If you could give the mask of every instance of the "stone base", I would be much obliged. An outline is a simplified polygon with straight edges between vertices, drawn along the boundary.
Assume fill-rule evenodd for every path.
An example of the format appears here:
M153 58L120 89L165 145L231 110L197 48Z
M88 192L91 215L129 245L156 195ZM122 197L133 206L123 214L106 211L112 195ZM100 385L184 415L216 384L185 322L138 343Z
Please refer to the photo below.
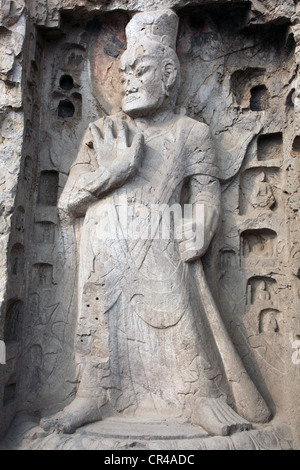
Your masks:
M227 437L215 436L209 436L205 430L198 426L162 420L155 420L146 422L125 418L108 418L103 421L87 425L80 428L72 435L53 433L47 433L30 417L22 415L18 417L13 424L4 440L0 444L0 450L130 450L245 450L290 450L292 438L288 429L283 426L273 425L261 426L250 431L238 432Z

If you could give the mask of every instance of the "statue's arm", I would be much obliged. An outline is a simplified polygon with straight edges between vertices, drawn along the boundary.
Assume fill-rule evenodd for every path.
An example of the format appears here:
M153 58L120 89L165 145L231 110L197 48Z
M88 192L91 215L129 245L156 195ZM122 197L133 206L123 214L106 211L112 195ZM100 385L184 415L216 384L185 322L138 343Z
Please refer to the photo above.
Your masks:
M60 214L64 214L73 217L81 217L85 215L86 211L90 204L97 201L100 197L105 188L109 188L110 176L110 172L104 168L94 169L91 164L85 164L75 163L72 167L65 187L59 200L58 207Z
M83 217L90 204L97 201L108 192L124 184L135 172L137 168L141 157L143 144L143 137L140 133L135 136L130 147L125 140L124 129L121 130L116 140L111 132L110 136L106 134L106 139L102 138L99 130L93 123L86 133L76 161L72 167L65 187L59 201L58 207L61 215L75 217ZM122 144L121 132L123 132L124 140ZM105 165L101 162L106 161Z
M191 220L185 219L183 226L182 237L179 242L179 246L181 257L184 262L191 262L203 256L206 252L218 228L220 217L220 183L216 178L205 175L198 175L190 178L189 184L190 196L188 203L192 205L192 216Z
M190 165L194 172L188 176L188 189L189 199L187 202L192 205L192 216L191 220L185 220L183 226L183 236L179 244L181 256L184 262L191 262L198 258L201 258L206 252L217 230L220 221L221 201L221 192L220 183L217 177L217 166L214 146L208 126L199 123L195 125L190 137L189 146L191 150Z
M191 197L195 212L197 205L201 204L204 210L204 243L199 256L203 256L207 250L217 230L220 221L221 203L221 190L219 180L214 177L203 175L199 175L191 178Z

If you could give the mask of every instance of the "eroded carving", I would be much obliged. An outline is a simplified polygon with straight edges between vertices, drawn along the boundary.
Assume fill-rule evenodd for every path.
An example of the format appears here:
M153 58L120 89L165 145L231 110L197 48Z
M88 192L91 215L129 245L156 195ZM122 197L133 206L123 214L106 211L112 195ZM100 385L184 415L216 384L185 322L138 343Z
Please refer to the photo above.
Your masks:
M140 417L183 418L203 427L211 434L227 435L234 431L250 429L252 422L266 422L270 417L270 411L248 375L231 341L207 284L201 262L218 227L220 207L220 172L208 126L174 112L180 81L180 66L175 50L178 18L171 10L137 13L126 27L127 47L120 60L123 93L122 112L89 124L58 205L61 220L66 230L83 217L79 240L78 321L75 344L77 364L79 368L78 388L74 401L59 415L41 421L44 430L55 429L70 434L84 424L118 413ZM181 207L182 186L192 211L172 226L167 237L159 235L165 213L172 207L174 212ZM49 283L50 271L40 264L37 271L40 285ZM251 253L259 242L247 239ZM158 224L153 229L153 213Z
M41 222L36 224L35 227L35 238L36 242L41 243L54 243L55 235L55 225L51 222L50 222L44 221L46 222Z
M277 159L282 160L283 156L283 137L282 133L276 133L272 134L268 134L259 136L258 140L257 149L258 154L257 156L259 161L265 161Z
M3 24L0 32L2 56L0 92L1 207L0 230L3 259L1 264L0 363L0 438L7 430L19 409L33 415L32 423L20 417L11 429L18 429L13 440L10 432L4 445L19 448L18 431L22 436L22 448L107 448L130 447L166 448L166 439L175 435L195 436L192 448L253 448L284 447L286 441L282 431L276 435L275 426L282 421L291 423L299 442L299 417L295 411L299 396L299 204L299 39L299 6L295 0L253 1L119 0L104 2L77 0L58 1L34 0L27 3L19 22L14 5L23 0L12 0L0 15ZM73 352L73 341L77 312L77 293L81 292L81 313L90 321L91 332L86 325L77 328L76 347L78 363L88 356L105 361L109 357L114 365L113 372L124 365L129 341L132 353L124 367L125 375L132 356L149 342L135 336L127 328L125 311L119 308L122 299L100 294L107 288L97 276L110 262L103 249L92 266L90 279L81 286L77 284L78 248L85 217L77 217L68 223L66 218L57 218L57 203L77 154L80 141L90 122L109 114L115 126L115 114L122 110L119 68L126 47L125 24L138 12L146 9L169 6L177 12L180 22L177 49L182 77L176 112L209 125L218 159L218 178L221 183L222 223L202 260L207 280L213 293L212 300L205 281L201 286L200 298L207 294L205 305L198 301L198 285L194 271L189 269L194 302L190 309L195 312L195 324L218 313L213 303L217 301L230 335L248 371L276 417L272 424L242 434L237 432L225 437L209 437L202 427L168 420L159 426L139 417L135 420L133 406L119 413L114 406L107 412L118 415L78 429L72 437L54 432L47 436L34 422L39 414L44 416L66 406L77 390ZM159 297L152 283L137 297L136 280L129 265L127 278L133 284L128 296L135 303L138 320L162 332L158 346L181 329L175 325L164 328L172 319L164 305L170 303L166 292L161 315L155 315L148 305ZM137 204L130 195L129 201L119 200L118 213L124 216L121 207L128 206L132 239L144 238L152 207ZM242 240L258 229L277 232L273 258L253 252L245 259ZM5 315L15 299L25 302L19 324L19 340L3 342ZM132 377L128 378L128 388L121 373L120 381L107 377L109 395L113 385L113 397L121 408L135 401L129 396ZM38 199L43 170L58 172L58 191L52 202ZM184 182L180 196L173 199L188 205L195 194L189 176ZM185 419L197 421L199 408L207 407L207 397L194 406L191 392L191 412L187 411ZM149 367L144 354L139 363L148 365L139 378L142 385L153 374L156 354ZM168 134L158 151L166 159L176 146ZM224 405L218 396L214 404L220 416L228 410L228 403L235 407L231 396ZM25 269L14 258L16 243L24 247ZM37 262L50 272L46 285L39 281ZM137 173L121 187L106 192L107 200L136 179ZM137 249L132 257L148 268L149 263ZM195 336L186 334L182 343L183 351L189 348ZM155 442L139 440L141 434L147 434L153 428ZM173 449L188 445L185 439L175 442L167 441ZM238 384L240 375L227 376L231 388ZM71 114L61 104L58 117L59 102L72 102ZM179 386L180 366L173 377L167 376ZM148 169L147 176L151 184L156 168ZM178 205L168 218L178 220ZM121 139L117 125L113 130L113 139ZM146 156L143 150L138 171L142 170ZM130 124L128 147L132 148L132 128ZM274 137L277 132L281 135L277 151ZM108 342L97 332L108 330ZM211 347L210 337L205 335L208 355ZM212 354L221 365L217 346ZM94 137L85 146L93 152ZM120 292L120 279L116 278L115 293ZM106 228L98 222L97 236ZM221 367L227 396L225 372L229 369ZM177 283L174 295L185 290ZM114 302L115 308L105 304L107 298ZM173 312L175 320L180 316L180 308ZM189 405L187 394L181 400ZM117 433L119 439L106 438ZM159 390L158 379L152 387ZM218 347L221 339L214 334ZM214 306L203 313L204 306ZM161 181L165 177L162 164Z
M19 232L21 235L24 231L25 229L25 210L23 206L19 206L16 210L15 221L15 225L17 232Z
M264 81L266 70L261 68L247 68L244 70L238 70L233 73L231 77L231 87L234 94L236 98L238 104L244 108L250 107L252 109L255 102L255 93L251 90L254 90L260 87L262 82Z
M57 171L53 170L46 170L41 172L38 199L38 203L44 206L56 206L57 202L58 191L58 187L59 175Z
M276 257L277 251L277 242L276 244L277 237L277 233L270 229L251 229L245 231L241 234L243 253L245 260L249 259L250 260L261 257L264 258L271 258Z
M251 89L250 108L253 111L263 111L269 108L269 98L270 96L267 87L264 85L259 85Z
M293 142L292 150L295 155L299 156L300 154L300 136L296 136Z
M20 340L21 329L23 313L23 302L18 299L13 299L8 302L7 313L6 311L4 330L4 342L16 341Z
M266 181L266 176L264 172L263 172L258 175L253 193L250 200L250 204L255 208L266 209L272 209L276 202L271 185Z
M263 303L263 304L272 305L273 303L276 292L275 288L276 284L275 280L271 278L255 276L249 279L247 285L247 301L248 305L255 305Z
M237 266L237 255L235 251L233 250L227 249L229 250L223 250L220 254L220 269L225 272L229 269L235 269Z
M24 254L24 247L21 243L17 243L12 247L11 254L11 271L12 275L16 278L21 278L19 277L24 275L24 265L25 261Z
M285 354L284 347L282 343L282 314L277 309L271 308L267 308L262 310L254 311L247 320L249 324L249 328L253 334L249 338L251 346L253 347L260 361L268 367L274 369L281 375L284 373L285 365Z
M278 206L275 194L278 184L279 177L277 169L263 168L253 168L246 171L241 175L240 194L239 202L240 214L243 215L254 209L262 211L275 210Z
M279 331L279 326L278 321L276 317L279 312L276 310L268 309L262 311L259 316L259 332L262 333L272 334L280 332Z
M53 266L49 264L45 263L38 263L33 266L33 285L34 285L36 289L43 289L51 287L53 276Z

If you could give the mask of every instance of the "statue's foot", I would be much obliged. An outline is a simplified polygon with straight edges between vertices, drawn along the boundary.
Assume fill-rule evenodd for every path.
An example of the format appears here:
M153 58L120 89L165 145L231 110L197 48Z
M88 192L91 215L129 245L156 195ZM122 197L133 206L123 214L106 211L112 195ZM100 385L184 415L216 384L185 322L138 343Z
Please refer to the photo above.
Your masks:
M48 432L55 430L60 433L71 434L75 432L77 428L86 424L101 420L101 406L103 403L100 404L98 399L76 397L73 402L62 411L51 417L42 419L40 424L43 429Z
M236 432L246 431L252 429L252 424L240 417L226 402L225 397L213 398L197 397L195 404L195 410L192 416L192 422L201 426L211 435L217 435L226 436Z

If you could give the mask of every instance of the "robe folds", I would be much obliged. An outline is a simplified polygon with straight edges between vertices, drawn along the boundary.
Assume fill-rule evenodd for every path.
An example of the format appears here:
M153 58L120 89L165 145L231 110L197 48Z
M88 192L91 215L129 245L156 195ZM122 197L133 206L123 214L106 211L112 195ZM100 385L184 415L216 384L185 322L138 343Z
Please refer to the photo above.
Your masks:
M144 152L137 173L121 186L105 193L89 205L82 222L78 244L79 265L78 286L78 323L76 335L76 353L80 369L82 394L105 395L117 412L157 413L161 416L180 415L190 416L195 395L214 397L224 394L222 369L210 329L201 308L201 300L188 264L181 261L175 228L185 211L182 201L184 187L196 176L207 177L211 185L217 184L218 168L216 164L213 146L207 126L185 116L174 115L171 121L148 128L144 133ZM99 166L93 147L93 135L88 129L72 170L75 175L76 169L94 172ZM123 119L127 122L129 130L129 145L138 130L133 119L121 113L111 117L116 133ZM197 196L197 203L213 203L213 195L205 191ZM93 123L103 134L104 118ZM108 167L111 155L103 156L103 165Z

